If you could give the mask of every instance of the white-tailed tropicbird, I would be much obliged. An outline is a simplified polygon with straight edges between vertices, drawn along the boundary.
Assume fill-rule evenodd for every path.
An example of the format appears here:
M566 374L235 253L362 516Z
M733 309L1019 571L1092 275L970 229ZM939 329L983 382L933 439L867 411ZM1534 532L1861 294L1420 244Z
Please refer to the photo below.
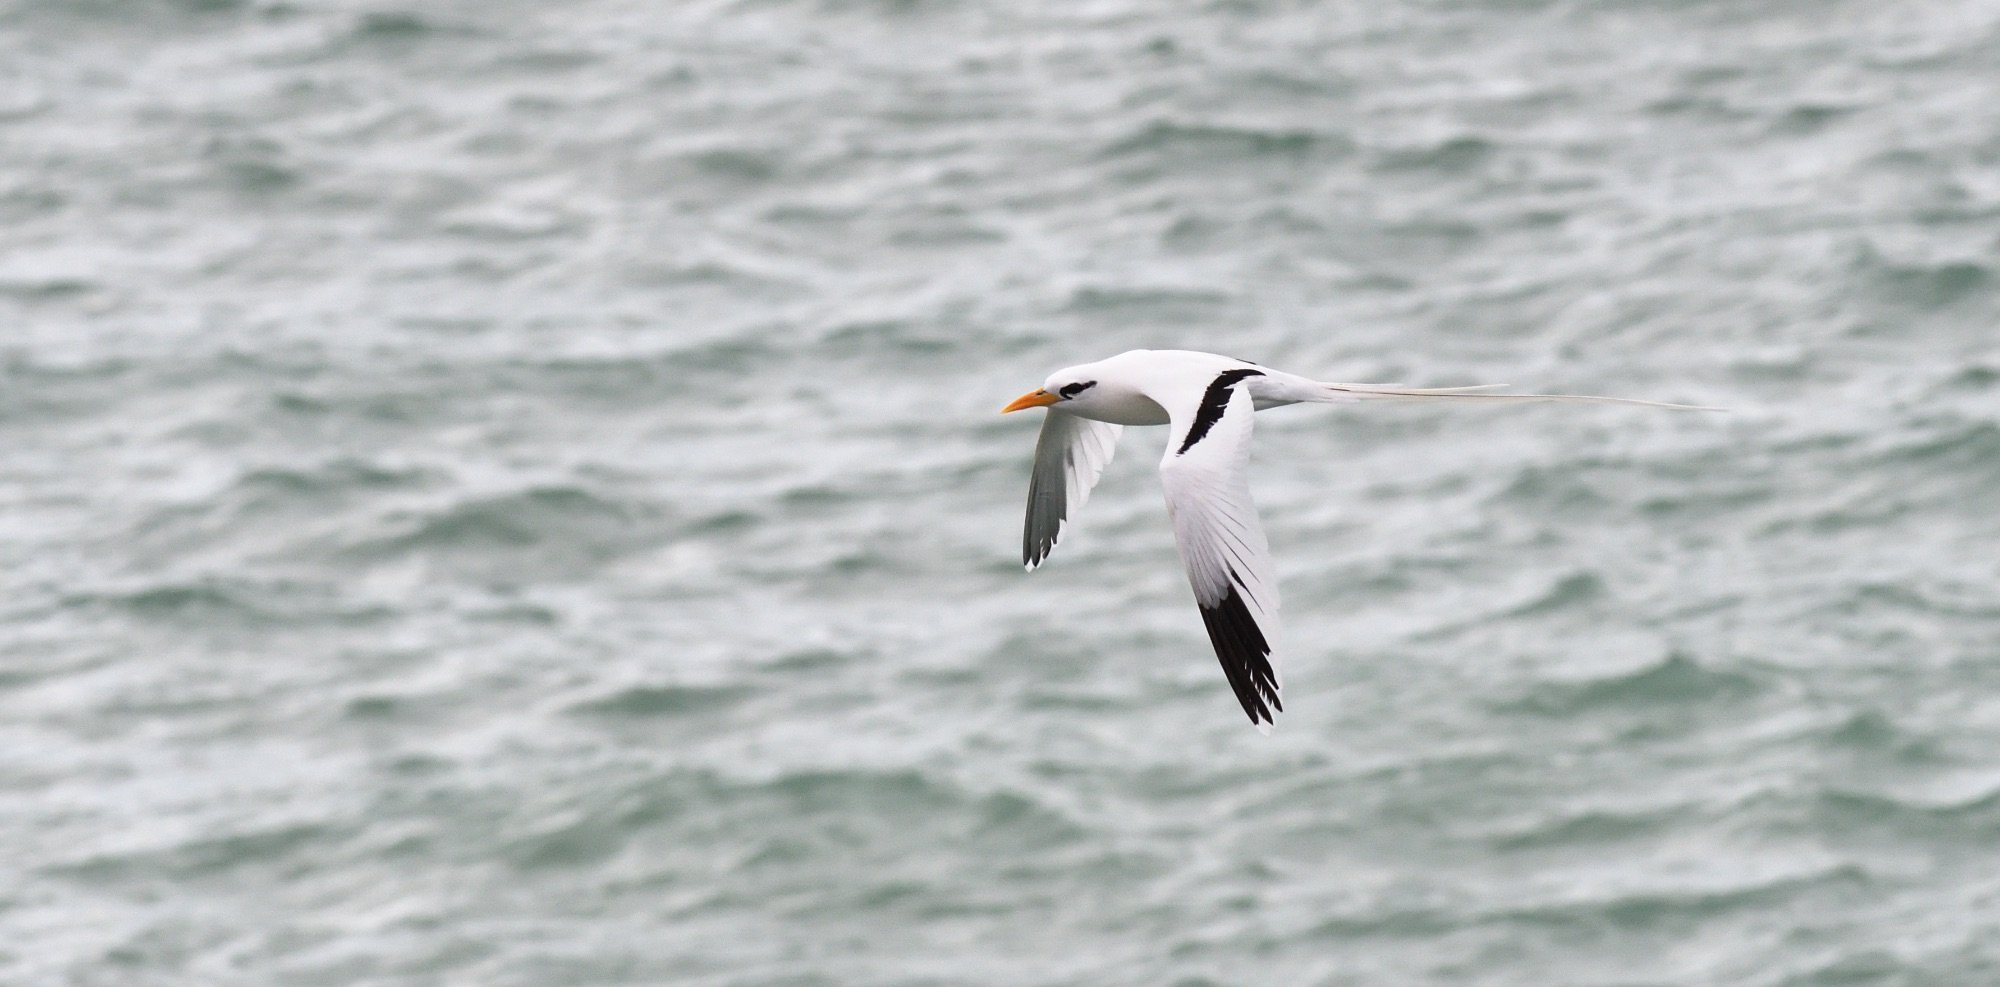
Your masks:
M1007 404L1002 414L1033 407L1048 409L1035 451L1022 554L1029 571L1047 558L1112 457L1123 425L1170 425L1170 433L1159 471L1179 551L1210 638L1231 687L1254 725L1267 734L1281 705L1281 679L1277 645L1279 596L1268 548L1252 502L1246 474L1253 411L1304 402L1348 402L1376 399L1427 399L1489 401L1569 401L1625 404L1685 410L1716 410L1687 405L1579 395L1485 393L1500 385L1436 388L1322 382L1213 354L1192 351L1134 350L1101 361L1056 371L1041 387Z

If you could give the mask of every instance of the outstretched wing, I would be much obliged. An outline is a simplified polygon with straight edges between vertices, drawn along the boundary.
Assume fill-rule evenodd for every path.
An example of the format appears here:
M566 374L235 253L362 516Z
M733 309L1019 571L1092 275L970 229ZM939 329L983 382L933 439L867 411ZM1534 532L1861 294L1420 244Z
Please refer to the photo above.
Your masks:
M1123 426L1098 422L1051 409L1047 413L1036 447L1024 529L1023 562L1031 572L1049 555L1065 531L1066 524L1082 509L1098 479L1112 458Z
M1218 375L1200 392L1161 402L1171 417L1170 440L1159 469L1179 550L1205 624L1228 681L1253 724L1267 734L1280 705L1281 680L1277 648L1279 594L1268 548L1248 487L1247 466L1255 402L1242 381L1256 371L1232 370Z

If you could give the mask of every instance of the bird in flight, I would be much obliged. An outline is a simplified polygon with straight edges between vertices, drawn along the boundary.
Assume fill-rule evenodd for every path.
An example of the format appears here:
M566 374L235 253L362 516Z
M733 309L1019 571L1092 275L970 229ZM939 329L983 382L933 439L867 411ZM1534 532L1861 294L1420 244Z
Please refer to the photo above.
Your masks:
M1718 409L1628 399L1575 395L1489 393L1502 385L1434 388L1323 382L1218 355L1196 351L1133 350L1093 363L1058 370L1039 388L1012 401L1002 414L1041 406L1047 411L1034 454L1023 545L1023 562L1031 572L1047 558L1112 458L1123 425L1168 425L1169 437L1159 470L1178 549L1209 637L1235 695L1256 728L1267 734L1282 707L1277 614L1280 600L1266 540L1256 514L1246 475L1253 412L1291 404L1394 400L1498 402L1559 401L1623 404L1682 410Z

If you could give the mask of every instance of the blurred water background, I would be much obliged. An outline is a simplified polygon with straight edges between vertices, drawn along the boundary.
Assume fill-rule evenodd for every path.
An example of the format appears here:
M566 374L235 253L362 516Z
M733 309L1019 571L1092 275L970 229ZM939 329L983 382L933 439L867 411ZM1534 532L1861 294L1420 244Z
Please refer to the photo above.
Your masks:
M1984 0L1532 0L1469 2L742 0L667 3L3 0L0 13L0 983L30 985L1672 985L1995 985L2000 973L2000 8ZM1176 561L1153 470L1164 434L1134 429L1075 535L1032 577L1016 557L1035 416L994 413L1052 370L1138 346L1210 349L1328 379L1481 383L1729 404L1727 418L1590 407L1313 407L1260 415L1254 481L1285 588L1289 710L1268 740L1249 728L1215 665Z

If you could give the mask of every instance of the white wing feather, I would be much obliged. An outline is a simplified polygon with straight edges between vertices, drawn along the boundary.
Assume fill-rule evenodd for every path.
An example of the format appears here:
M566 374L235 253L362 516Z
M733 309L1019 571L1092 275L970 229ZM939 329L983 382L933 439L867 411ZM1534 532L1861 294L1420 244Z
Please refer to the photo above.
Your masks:
M1202 392L1196 390L1177 401L1162 401L1172 418L1171 439L1159 470L1180 554L1216 653L1241 704L1258 730L1269 733L1275 711L1281 711L1281 673L1277 653L1279 593L1268 547L1248 488L1247 469L1254 404L1247 387L1231 387L1218 419L1211 414L1206 430L1201 432Z
M1087 500L1092 489L1113 457L1123 427L1082 418L1052 409L1048 411L1036 447L1024 530L1023 563L1031 571L1046 559Z

